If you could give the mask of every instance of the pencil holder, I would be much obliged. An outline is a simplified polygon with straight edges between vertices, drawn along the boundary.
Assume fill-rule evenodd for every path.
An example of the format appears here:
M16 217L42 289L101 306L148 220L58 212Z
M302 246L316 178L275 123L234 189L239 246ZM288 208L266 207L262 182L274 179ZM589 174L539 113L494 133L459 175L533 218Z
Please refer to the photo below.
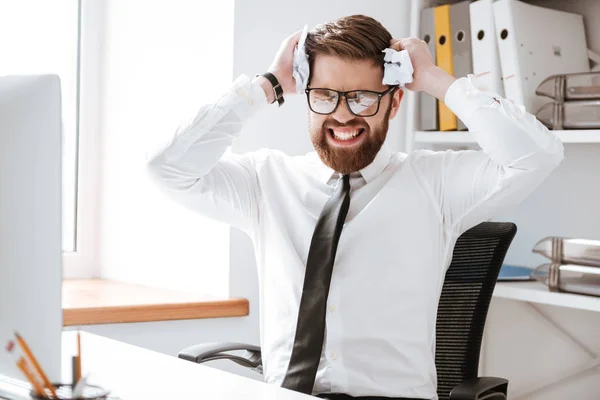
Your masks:
M81 396L77 397L73 397L73 384L54 384L59 400L94 400L107 399L109 394L108 391L98 386L92 385L86 385ZM34 399L47 399L51 397L43 397L38 394L34 391L32 391L30 396Z

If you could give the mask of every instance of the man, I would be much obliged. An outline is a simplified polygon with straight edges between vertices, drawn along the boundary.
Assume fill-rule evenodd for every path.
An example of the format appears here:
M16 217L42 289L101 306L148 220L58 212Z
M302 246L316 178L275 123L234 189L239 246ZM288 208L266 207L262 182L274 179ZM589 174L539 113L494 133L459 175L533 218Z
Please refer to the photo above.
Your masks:
M307 94L310 136L316 152L295 158L271 149L241 155L224 153L250 116L276 100L272 80L282 86L284 98L296 92L291 63L300 32L285 40L268 71L274 76L251 78L242 75L216 103L202 107L193 121L177 131L173 141L150 161L149 168L154 179L174 200L201 214L233 225L246 232L254 242L259 275L261 338L265 380L294 390L335 398L370 396L381 398L436 399L436 373L434 361L436 311L445 272L451 260L453 246L461 233L494 215L501 208L519 203L553 171L563 158L562 143L532 116L499 96L478 91L467 76L456 79L435 66L424 42L414 38L395 40L379 22L364 16L349 16L317 27L306 38L306 51L311 65ZM425 92L442 100L468 127L483 151L393 153L384 143L389 121L397 114L404 93L400 88L383 85L383 50L389 47L408 51L414 68L414 79L406 89ZM301 134L302 128L290 126L284 135Z

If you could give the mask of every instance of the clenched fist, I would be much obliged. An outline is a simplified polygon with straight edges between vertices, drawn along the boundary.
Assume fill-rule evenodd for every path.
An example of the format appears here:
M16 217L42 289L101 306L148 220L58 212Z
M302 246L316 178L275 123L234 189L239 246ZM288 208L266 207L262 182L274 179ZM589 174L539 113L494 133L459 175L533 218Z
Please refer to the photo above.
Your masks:
M294 51L299 41L301 35L301 31L299 31L283 40L277 53L267 71L273 74L277 79L282 88L284 95L292 95L296 93L296 83L292 73L293 67L293 63ZM272 83L261 75L254 79L260 84L264 91L267 98L268 103L272 103L275 99Z
M275 75L283 89L284 95L289 95L297 93L296 90L296 82L292 75L294 51L299 41L301 35L301 31L299 31L283 40L278 51L269 68L268 71Z
M436 65L429 51L427 44L422 40L412 37L400 39L392 39L389 46L396 51L407 50L413 66L413 82L406 85L407 89L413 91L423 91L443 101L446 92L448 88L456 79L438 67Z

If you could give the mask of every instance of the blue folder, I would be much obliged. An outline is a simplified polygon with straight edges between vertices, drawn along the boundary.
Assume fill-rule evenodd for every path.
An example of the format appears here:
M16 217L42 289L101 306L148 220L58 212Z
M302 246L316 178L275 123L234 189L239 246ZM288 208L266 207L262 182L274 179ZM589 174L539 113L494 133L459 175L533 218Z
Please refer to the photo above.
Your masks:
M527 267L505 264L503 264L499 272L498 281L526 281L533 280L530 275L533 269Z

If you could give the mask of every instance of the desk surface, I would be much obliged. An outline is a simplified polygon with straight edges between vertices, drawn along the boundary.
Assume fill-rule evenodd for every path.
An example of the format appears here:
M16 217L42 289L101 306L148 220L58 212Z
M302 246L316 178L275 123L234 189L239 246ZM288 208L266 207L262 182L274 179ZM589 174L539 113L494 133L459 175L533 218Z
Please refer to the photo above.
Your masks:
M81 337L83 375L89 374L89 383L101 386L109 390L116 398L124 400L205 399L218 400L232 399L267 400L306 400L315 398L207 366L196 364L173 357L92 334L83 332ZM68 382L71 375L70 364L70 357L76 353L76 331L63 332L63 373L63 381Z

